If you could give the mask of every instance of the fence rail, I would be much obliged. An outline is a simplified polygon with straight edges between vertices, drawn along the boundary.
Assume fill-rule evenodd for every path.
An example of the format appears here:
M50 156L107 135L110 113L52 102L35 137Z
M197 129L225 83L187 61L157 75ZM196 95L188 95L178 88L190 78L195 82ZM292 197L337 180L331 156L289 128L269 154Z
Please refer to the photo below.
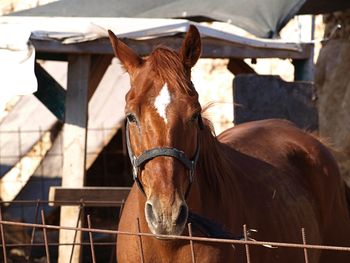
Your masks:
M191 224L188 224L189 236L161 235L157 235L149 233L121 231L109 229L93 228L91 222L90 214L86 216L87 227L70 227L54 225L45 223L45 215L44 210L40 210L42 223L33 223L17 222L3 219L3 213L0 206L0 220L1 242L0 246L2 250L3 263L9 262L9 258L7 254L7 250L13 248L25 248L29 249L29 256L33 247L41 247L45 248L46 262L50 262L50 248L61 246L84 246L90 248L92 262L96 262L95 248L98 246L115 246L115 241L102 242L94 241L93 234L99 234L110 235L114 238L119 235L125 235L143 237L152 237L174 239L188 241L191 246L192 257L192 262L196 262L193 244L193 242L205 242L238 245L245 246L246 259L248 263L251 262L250 257L250 252L249 248L252 246L264 246L272 249L287 248L300 249L304 251L304 262L308 263L308 250L316 249L317 250L328 250L341 251L350 253L350 247L307 244L305 229L302 228L300 234L302 243L290 243L255 240L249 238L249 232L246 225L242 225L243 239L224 239L193 236L191 228ZM48 241L48 231L58 231L63 229L72 231L85 233L89 235L88 241L84 242L62 243ZM10 226L31 229L32 233L30 242L8 243L5 236L6 228ZM22 203L26 205L36 205L36 213L39 214L39 205L51 203L51 201L45 201L41 200L31 201L29 200ZM44 242L34 243L34 233L40 229L42 232ZM84 201L74 202L80 206L80 210L84 209ZM139 252L143 256L142 245ZM9 202L0 202L1 206ZM28 262L30 262L30 256L27 257ZM14 203L19 203L22 201L17 201ZM38 215L36 219L38 222Z

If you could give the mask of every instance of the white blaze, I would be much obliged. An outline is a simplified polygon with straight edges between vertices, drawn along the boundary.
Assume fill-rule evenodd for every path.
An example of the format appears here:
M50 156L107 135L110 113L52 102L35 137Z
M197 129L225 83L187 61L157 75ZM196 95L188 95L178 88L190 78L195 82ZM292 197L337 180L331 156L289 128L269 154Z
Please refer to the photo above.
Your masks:
M166 109L170 102L171 102L171 97L168 88L167 84L165 83L161 90L159 94L156 98L154 104L155 107L159 115L164 119L165 123L167 123Z

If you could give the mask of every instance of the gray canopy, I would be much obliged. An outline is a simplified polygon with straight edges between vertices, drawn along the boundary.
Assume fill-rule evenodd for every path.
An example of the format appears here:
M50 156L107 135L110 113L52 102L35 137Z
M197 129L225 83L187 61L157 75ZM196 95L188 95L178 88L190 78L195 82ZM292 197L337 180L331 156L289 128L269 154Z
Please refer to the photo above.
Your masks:
M134 17L157 18L185 18L197 21L221 21L231 23L244 29L259 37L273 38L292 17L298 13L310 13L314 14L319 13L329 12L350 7L350 1L346 0L237 0L98 0L61 0L50 4L12 14L12 15L31 16L58 16L81 17Z

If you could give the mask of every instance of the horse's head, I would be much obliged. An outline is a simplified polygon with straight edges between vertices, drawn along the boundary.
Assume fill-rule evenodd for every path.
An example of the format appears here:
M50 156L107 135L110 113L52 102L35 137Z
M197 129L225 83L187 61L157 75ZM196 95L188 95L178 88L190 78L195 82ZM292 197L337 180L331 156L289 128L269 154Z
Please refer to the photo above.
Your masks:
M188 208L186 202L186 196L190 188L199 149L198 134L201 123L201 107L198 101L198 95L191 82L191 69L198 60L201 50L201 44L199 32L194 26L190 26L179 52L164 48L157 48L146 58L141 58L122 42L109 30L109 33L114 52L130 76L131 88L126 96L127 138L129 153L134 169L134 178L139 185L140 189L146 195L145 215L149 228L153 234L167 234L176 235L181 234L186 224L188 213Z

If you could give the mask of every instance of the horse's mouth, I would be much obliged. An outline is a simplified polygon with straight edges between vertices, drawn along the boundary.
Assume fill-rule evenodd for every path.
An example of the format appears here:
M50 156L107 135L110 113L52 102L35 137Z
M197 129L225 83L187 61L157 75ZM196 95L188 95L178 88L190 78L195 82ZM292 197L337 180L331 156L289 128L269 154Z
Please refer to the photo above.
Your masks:
M186 204L184 203L179 206L172 209L172 213L166 213L162 210L158 209L154 209L155 205L148 201L145 206L145 216L148 226L149 230L154 234L158 236L157 239L172 239L176 236L180 236L183 232L186 226L188 215L188 209Z
M171 240L176 239L176 236L181 236L184 230L185 226L186 225L180 225L172 224L169 226L168 224L161 222L163 223L159 223L156 225L150 222L148 222L149 230L155 235L157 235L155 237L160 240Z
M176 229L166 230L157 228L149 227L150 231L155 235L157 239L163 239L161 240L170 239L168 240L176 238L176 236L181 236L183 232L184 228L185 227L179 226L177 227L174 228Z
M176 239L176 237L170 236L172 237L167 237L163 235L164 236L155 236L156 239L163 241L171 241Z

